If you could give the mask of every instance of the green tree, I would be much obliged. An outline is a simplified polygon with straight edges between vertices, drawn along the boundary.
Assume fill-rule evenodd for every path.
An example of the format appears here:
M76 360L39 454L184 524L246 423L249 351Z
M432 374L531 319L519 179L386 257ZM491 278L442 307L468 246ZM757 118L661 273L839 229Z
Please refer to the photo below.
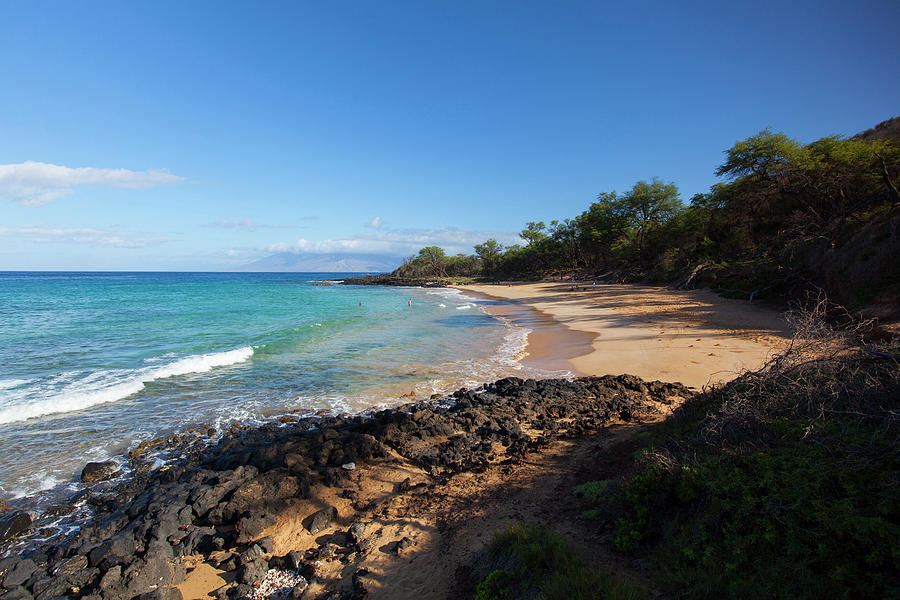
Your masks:
M751 175L760 180L766 180L775 178L797 154L801 146L798 142L781 133L775 134L768 129L764 129L755 135L735 143L730 149L725 151L727 161L716 169L716 175L732 179Z
M894 146L882 140L868 141L831 136L816 141L806 146L798 153L791 172L795 195L803 203L804 221L819 231L831 228L838 232L849 217L861 210L871 206L896 201L897 191L891 179L889 165L900 163L900 154Z
M489 274L495 272L499 264L504 248L502 244L498 243L496 239L491 238L482 243L474 246L475 253L482 260L483 274Z
M650 182L642 181L637 182L631 190L622 197L623 213L629 217L636 232L639 252L643 250L648 232L669 220L679 212L682 208L677 186L673 183L665 183L654 177Z
M616 191L599 193L596 202L592 203L589 208L575 219L575 226L578 231L579 242L585 255L594 258L594 262L608 266L613 247L627 235L631 220L623 203L617 196Z
M520 237L526 242L526 246L537 246L542 241L547 239L548 235L545 232L546 225L541 221L536 222L528 222L526 228L519 233Z
M425 264L430 272L430 276L446 276L446 254L444 250L437 246L430 246L420 249L417 259L421 259Z

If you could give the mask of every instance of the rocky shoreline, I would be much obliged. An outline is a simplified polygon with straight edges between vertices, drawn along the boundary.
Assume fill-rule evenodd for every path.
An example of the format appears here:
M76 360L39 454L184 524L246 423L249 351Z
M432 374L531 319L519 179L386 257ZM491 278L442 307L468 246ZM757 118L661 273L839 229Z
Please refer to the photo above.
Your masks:
M71 534L44 540L31 526L31 518L20 511L2 515L0 530L10 555L0 559L0 600L21 600L78 597L107 600L138 598L182 599L179 587L200 564L212 568L225 579L213 594L219 598L360 598L366 595L367 558L379 553L397 555L414 552L415 540L405 537L387 542L373 519L386 502L401 495L423 503L459 474L480 472L494 465L515 464L559 439L583 437L612 423L640 420L693 395L681 384L647 382L628 375L530 381L508 377L472 390L461 389L450 395L365 415L305 417L288 416L262 426L234 426L211 443L215 431L193 431L141 444L127 455L132 474L113 482L117 463L88 464L82 476L89 485L66 506L53 508L59 515L89 505L90 513ZM391 484L389 493L369 494L367 484L375 475ZM422 474L415 483L405 474L406 465ZM178 458L159 467L158 452ZM291 517L299 524L289 535L282 533Z
M390 274L382 274L378 275L373 275L354 277L344 279L339 282L343 285L376 285L385 286L437 288L447 287L446 283L436 279L432 280L417 278L409 278L397 276Z

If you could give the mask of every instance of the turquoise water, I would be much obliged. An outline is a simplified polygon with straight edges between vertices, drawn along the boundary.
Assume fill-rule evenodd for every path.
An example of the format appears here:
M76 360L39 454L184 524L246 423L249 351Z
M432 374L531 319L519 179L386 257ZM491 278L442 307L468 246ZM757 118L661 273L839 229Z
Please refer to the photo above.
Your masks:
M118 273L28 273L0 272L0 464L0 500L58 493L71 486L84 462L117 456L140 441L207 422L220 428L234 421L251 421L289 412L350 411L399 403L402 395L413 391L420 398L512 373L525 374L515 358L524 348L528 331L490 317L479 309L481 302L452 290L314 285L315 280L339 278L344 274Z

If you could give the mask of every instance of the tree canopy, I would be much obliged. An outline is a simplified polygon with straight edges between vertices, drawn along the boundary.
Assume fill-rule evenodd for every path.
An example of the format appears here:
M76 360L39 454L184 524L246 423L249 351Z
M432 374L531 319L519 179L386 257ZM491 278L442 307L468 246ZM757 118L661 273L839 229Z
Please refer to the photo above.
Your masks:
M717 287L752 296L761 289L793 289L798 283L822 287L852 302L886 293L900 296L900 196L896 182L900 168L900 138L888 136L824 137L805 146L783 134L765 129L725 149L726 160L715 171L723 180L683 205L676 184L655 177L637 182L627 192L604 191L579 215L549 222L529 221L519 234L524 244L505 247L493 238L474 246L474 254L448 257L440 247L428 246L401 266L404 275L420 277L469 276L494 277L522 277L561 272L616 273L620 279L667 282L691 279L704 268ZM861 287L846 284L850 281L865 282Z

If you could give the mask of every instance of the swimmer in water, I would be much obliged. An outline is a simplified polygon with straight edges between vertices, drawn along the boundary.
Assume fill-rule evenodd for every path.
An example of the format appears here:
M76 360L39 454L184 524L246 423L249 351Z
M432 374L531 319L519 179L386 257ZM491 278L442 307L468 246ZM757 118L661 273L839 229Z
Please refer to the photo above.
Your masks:
M411 303L412 299L410 298L408 298L408 306L411 307Z

